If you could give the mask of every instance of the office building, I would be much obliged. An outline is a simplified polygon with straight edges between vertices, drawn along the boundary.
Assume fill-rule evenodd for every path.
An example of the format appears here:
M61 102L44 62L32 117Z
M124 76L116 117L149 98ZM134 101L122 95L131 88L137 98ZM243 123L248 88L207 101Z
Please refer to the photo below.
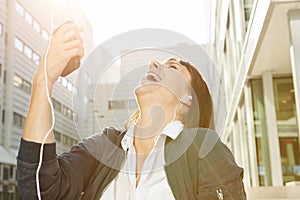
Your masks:
M300 178L300 152L299 147L300 141L299 137L300 111L300 62L299 58L300 52L300 1L279 0L260 0L226 1L216 0L216 11L212 15L216 15L214 45L217 65L221 67L226 93L227 112L224 129L221 134L222 139L232 149L238 164L245 168L244 179L245 184L249 190L249 196L256 191L252 188L257 188L257 195L265 194L272 198L281 198L298 197L294 191L299 191L299 186L289 186L299 184Z
M28 110L33 77L35 72L46 49L50 35L52 24L54 28L68 19L78 20L84 31L83 35L85 42L85 49L87 54L93 48L92 39L92 30L91 26L76 4L69 6L69 12L62 12L62 8L66 9L66 5L57 1L51 1L25 0L19 1L15 0L5 1L0 1L0 106L1 110L0 137L0 199L19 199L16 184L16 157L24 124ZM79 141L79 137L74 123L78 111L73 109L72 100L73 95L77 95L76 78L76 74L66 77L61 77L54 87L53 92L53 105L55 110L56 122L54 129L57 145L58 152L66 151L72 145Z

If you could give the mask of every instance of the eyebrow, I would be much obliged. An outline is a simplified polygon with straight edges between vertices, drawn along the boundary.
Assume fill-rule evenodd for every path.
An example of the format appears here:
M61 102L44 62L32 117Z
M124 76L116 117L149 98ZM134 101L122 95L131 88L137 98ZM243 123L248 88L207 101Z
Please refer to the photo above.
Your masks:
M167 63L175 64L181 67L186 67L180 63L181 62L175 59L176 58L172 58L168 60Z
M176 58L172 57L167 60L169 61L178 61Z

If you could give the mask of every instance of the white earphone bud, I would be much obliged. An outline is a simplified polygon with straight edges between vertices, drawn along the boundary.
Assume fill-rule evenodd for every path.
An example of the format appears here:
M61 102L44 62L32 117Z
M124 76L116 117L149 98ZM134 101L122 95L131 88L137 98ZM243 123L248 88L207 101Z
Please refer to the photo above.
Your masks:
M190 101L192 100L192 96L190 95L188 95L184 97L186 98L186 99Z
M191 105L192 97L191 95L184 95L181 99L180 101L184 104L190 106Z

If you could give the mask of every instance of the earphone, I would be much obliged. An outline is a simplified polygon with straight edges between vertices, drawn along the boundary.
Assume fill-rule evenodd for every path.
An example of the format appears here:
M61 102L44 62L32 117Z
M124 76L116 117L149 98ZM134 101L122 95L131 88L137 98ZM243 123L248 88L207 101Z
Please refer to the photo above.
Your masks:
M190 102L192 101L192 96L187 94L185 95L184 96L180 98L180 102L187 106L191 106Z
M186 97L185 95L185 99L189 101L193 100L192 99L192 96L191 95L187 95Z

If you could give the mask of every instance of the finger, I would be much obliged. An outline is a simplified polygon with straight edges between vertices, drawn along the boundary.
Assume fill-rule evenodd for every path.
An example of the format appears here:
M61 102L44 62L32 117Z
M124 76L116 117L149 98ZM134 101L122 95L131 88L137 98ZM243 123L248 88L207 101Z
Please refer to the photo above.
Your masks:
M74 23L69 23L71 24L67 24L62 27L61 32L61 33L65 33L71 31L69 30L74 30L72 29L79 31L77 32L82 32L83 30L81 27Z
M53 32L52 31L52 35L57 34L58 31L61 31L62 27L66 26L68 24L72 22L69 21L67 21L65 22L59 26L55 28Z
M58 35L63 34L71 30L72 29L78 29L78 31L82 31L82 29L76 24L70 21L68 21L66 22L58 27L58 29L57 27L53 33L53 35Z
M82 38L81 37L80 33L76 30L73 29L71 30L70 31L65 33L58 38L59 41L64 42L68 42L72 40L74 40L78 38Z
M65 52L64 55L66 58L71 58L77 56L83 55L83 50L84 52L83 48L74 48L72 49L71 49Z
M83 42L81 38L77 38L77 39L69 41L69 42L64 43L64 46L63 44L62 49L63 51L72 49L73 48L82 48L83 44Z

